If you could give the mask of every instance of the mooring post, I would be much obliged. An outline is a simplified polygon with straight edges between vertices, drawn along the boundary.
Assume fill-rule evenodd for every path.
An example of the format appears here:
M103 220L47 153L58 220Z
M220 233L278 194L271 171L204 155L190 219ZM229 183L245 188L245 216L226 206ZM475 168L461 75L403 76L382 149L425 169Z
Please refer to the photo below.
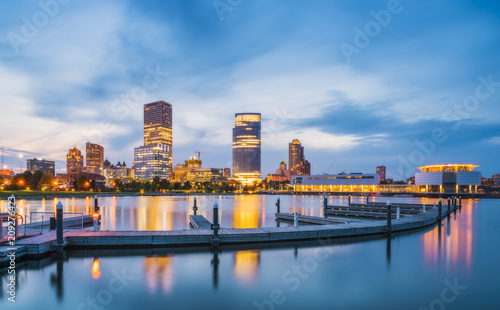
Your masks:
M99 213L98 212L94 212L93 215L93 231L96 232L98 231Z
M434 208L433 208L435 211L436 207L436 202L434 202Z
M350 207L351 203L351 194L349 194L348 200L348 204Z
M294 227L298 227L298 212L294 212Z
M423 204L423 209L422 213L426 213L426 206L427 205Z
M278 197L276 204L277 209L277 213L280 213L280 198Z
M98 197L96 194L94 197L94 212L98 212L99 210L98 201Z
M195 195L194 199L194 203L193 207L194 215L197 215L197 209L198 211L197 203L197 199Z
M327 206L328 200L326 194L325 194L323 198L323 205L324 217L327 217Z
M438 219L441 220L442 218L442 199L439 199L438 204Z
M367 193L366 202L367 206L369 203L369 196Z
M388 201L387 204L387 231L390 232L391 232L392 228L392 222L391 224L392 218L392 205L390 201Z
M57 246L58 244L57 250L58 252L62 252L63 248L63 206L60 200L56 206L56 236Z
M218 231L220 228L219 223L218 208L218 204L216 201L213 208L213 223L211 226L211 227L213 231L213 236L211 241L212 245L218 245L219 241L219 238Z
M448 197L447 213L448 217L451 213L451 199L452 198Z
M462 208L462 198L463 197L459 196L459 208Z
M397 210L396 215L396 219L400 219L400 207L397 207L397 208L396 212Z

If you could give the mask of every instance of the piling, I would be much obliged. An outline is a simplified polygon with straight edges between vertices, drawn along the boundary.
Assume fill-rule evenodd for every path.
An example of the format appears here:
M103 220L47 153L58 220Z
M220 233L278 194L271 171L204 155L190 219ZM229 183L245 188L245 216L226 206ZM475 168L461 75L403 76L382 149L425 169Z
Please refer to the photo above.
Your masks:
M438 204L438 219L441 220L442 218L442 199L439 199Z
M279 196L276 203L277 211L276 213L280 213L280 199Z
M213 235L211 239L211 244L214 245L218 245L220 240L219 237L218 231L220 228L219 222L219 218L218 213L219 213L218 204L216 201L213 208L213 225L212 223L211 228L213 231Z
M366 199L366 203L368 206L369 202L369 196L367 193Z
M447 212L448 217L451 213L451 199L452 198L448 197Z
M298 212L294 212L294 227L298 227Z
M462 198L463 197L459 196L459 207L461 210L462 206Z
M348 200L348 205L352 204L351 203L351 196L349 193Z
M99 210L98 201L98 197L96 194L94 197L94 212L98 212Z
M422 213L426 213L426 206L427 205L423 204L423 209Z
M391 232L392 228L392 222L391 224L392 218L392 205L390 201L388 201L387 204L387 231L390 232Z
M61 202L59 201L56 207L56 232L57 250L58 252L62 252L63 248L63 206Z
M324 195L323 200L323 205L324 217L327 217L327 206L328 200L326 195Z
M194 197L194 203L193 207L194 215L197 215L197 209L198 211L197 203L197 199L198 198Z
M400 219L400 207L397 207L396 214L396 219Z

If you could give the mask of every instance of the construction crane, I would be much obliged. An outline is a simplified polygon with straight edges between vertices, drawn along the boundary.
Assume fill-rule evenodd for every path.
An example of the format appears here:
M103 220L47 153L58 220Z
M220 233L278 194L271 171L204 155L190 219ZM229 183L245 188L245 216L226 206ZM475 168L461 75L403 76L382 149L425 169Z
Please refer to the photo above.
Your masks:
M202 152L199 150L198 150L194 152L196 153L194 154L197 154L197 159L200 160L201 158L201 154L205 154L209 155L209 153Z
M331 169L335 163L337 161L335 160L325 172L322 173L326 175L327 173L328 175L328 173Z

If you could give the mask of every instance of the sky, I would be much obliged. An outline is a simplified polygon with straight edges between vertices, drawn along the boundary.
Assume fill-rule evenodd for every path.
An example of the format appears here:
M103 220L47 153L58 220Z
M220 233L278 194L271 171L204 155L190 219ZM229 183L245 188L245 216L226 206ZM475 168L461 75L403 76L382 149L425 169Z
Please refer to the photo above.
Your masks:
M22 164L26 169L26 159L36 157L55 160L57 172L65 173L67 151L74 145L82 149L87 141L103 145L106 157L113 163L124 160L129 166L133 161L133 149L143 144L143 104L163 99L173 105L173 164L182 163L200 149L204 167L232 167L232 131L235 113L257 112L262 114L262 176L275 172L283 158L288 162L288 143L297 137L301 142L314 174L348 172L374 173L377 165L387 165L387 177L399 180L414 174L418 166L431 164L464 163L478 164L484 178L500 172L498 156L500 146L500 1L441 1L407 0L371 1L225 0L115 1L41 0L41 1L0 1L0 145L4 150L4 165L18 172L20 167L19 153L23 155Z

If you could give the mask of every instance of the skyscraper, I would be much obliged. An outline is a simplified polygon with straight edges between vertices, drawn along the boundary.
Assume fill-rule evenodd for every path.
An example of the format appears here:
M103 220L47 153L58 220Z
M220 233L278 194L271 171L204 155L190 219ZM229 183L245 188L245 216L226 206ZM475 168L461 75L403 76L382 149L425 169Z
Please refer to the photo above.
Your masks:
M172 105L164 101L158 101L150 103L144 105L144 146L155 145L165 145L167 148L169 163L169 175L172 175Z
M134 164L135 177L139 179L150 180L157 176L161 179L169 178L170 174L169 173L169 154L167 150L167 146L159 144L154 145L141 146L134 149Z
M309 161L305 160L304 148L298 139L294 139L289 145L289 164L290 170L292 175L310 175L311 167Z
M384 166L378 166L376 169L376 171L380 178L380 182L385 182L386 178L386 167Z
M243 184L251 184L255 181L260 182L261 168L261 113L237 113L235 116L235 128L233 128L233 176L239 180Z
M301 145L300 141L298 139L294 139L290 144L289 142L289 164L290 170L292 175L301 175L303 174L303 170L304 162L303 164L304 154L304 149Z
M33 173L39 170L43 173L49 173L55 176L55 162L53 161L49 161L39 158L35 158L31 159L27 159L27 170L32 172Z
M86 145L86 168L87 172L99 174L102 174L103 163L104 159L104 150L102 146L100 145L87 142Z
M75 145L73 149L69 149L69 151L67 155L67 173L73 173L82 172L83 170L83 156L80 151Z

